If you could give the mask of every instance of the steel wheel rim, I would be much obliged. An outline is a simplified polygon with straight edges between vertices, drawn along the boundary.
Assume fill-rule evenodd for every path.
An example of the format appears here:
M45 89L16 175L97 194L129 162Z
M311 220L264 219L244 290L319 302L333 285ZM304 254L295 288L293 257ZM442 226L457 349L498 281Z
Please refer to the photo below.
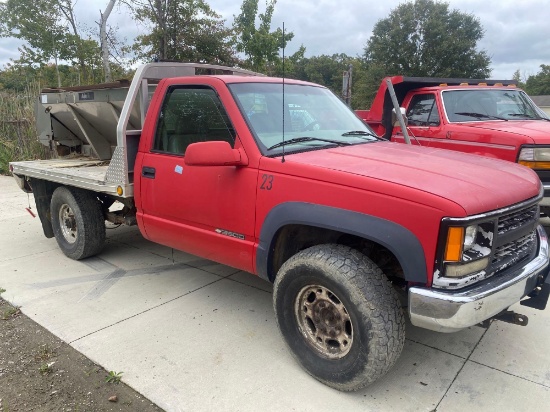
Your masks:
M352 347L353 339L353 326L348 312L341 300L331 291L327 287L316 285L309 285L302 288L297 296L295 304L295 315L299 329L309 346L322 356L328 359L340 359L347 355Z
M71 208L68 204L63 204L59 211L59 222L62 234L64 238L68 243L73 244L77 241L77 227L74 213Z

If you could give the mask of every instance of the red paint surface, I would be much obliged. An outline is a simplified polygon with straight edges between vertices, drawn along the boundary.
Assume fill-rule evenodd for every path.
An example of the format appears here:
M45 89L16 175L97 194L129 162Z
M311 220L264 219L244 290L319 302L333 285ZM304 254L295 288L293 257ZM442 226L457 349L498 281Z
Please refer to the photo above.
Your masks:
M427 274L432 274L440 221L445 216L461 217L497 209L536 196L539 192L540 182L532 171L512 164L453 152L410 147L389 142L380 142L287 155L284 164L280 157L270 158L262 156L226 85L230 82L277 82L281 79L198 76L186 78L177 78L161 81L152 100L143 131L135 166L135 198L138 211L138 224L144 236L153 241L254 273L256 249L264 220L274 207L285 202L304 202L335 207L371 215L397 223L408 229L420 240L425 252ZM168 86L177 84L199 84L211 86L216 90L237 132L236 148L249 163L244 166L187 166L182 156L153 153L150 149L162 100ZM143 178L141 174L142 167L155 167L155 179ZM264 175L272 176L271 190L261 190ZM217 233L216 228L244 236L240 239Z

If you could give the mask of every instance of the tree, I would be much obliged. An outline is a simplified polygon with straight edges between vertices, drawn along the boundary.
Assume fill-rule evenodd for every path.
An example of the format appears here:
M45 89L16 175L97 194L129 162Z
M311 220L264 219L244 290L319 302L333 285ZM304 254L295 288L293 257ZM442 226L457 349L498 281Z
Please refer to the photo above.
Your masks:
M23 59L31 63L45 63L52 59L57 63L58 59L65 57L61 46L64 35L64 28L60 25L57 4L55 0L37 2L32 0L9 0L4 3L0 3L0 21L1 27L0 32L3 37L14 37L28 42L20 49ZM58 72L58 86L60 86L60 76Z
M133 13L135 18L149 26L151 32L137 37L134 49L139 59L147 60L165 60L188 61L220 64L233 65L237 60L230 41L232 31L224 26L224 20L216 13L210 7L204 0L149 0L134 2Z
M325 55L315 56L308 58L304 58L294 63L292 75L299 80L303 80L321 84L329 88L338 96L342 96L343 76L343 72L348 70L350 65L352 66L352 91L351 106L357 109L366 107L369 102L366 92L366 85L367 73L364 62L358 57L352 57L345 54L335 54L331 56Z
M271 32L271 22L276 2L276 0L266 0L266 9L264 13L258 14L258 0L244 0L241 6L241 13L235 17L234 24L234 28L236 35L236 47L238 52L244 53L246 57L245 64L247 67L255 71L262 72L274 71L280 60L280 50L286 47L287 43L292 40L294 33L284 31L280 27ZM256 29L256 20L257 16L261 24ZM297 53L303 55L302 47Z
M382 68L386 75L396 75L442 77L487 78L490 74L490 59L485 51L477 51L477 42L483 37L484 31L478 19L472 14L463 13L456 9L450 10L448 3L431 0L415 0L414 2L402 3L390 12L389 17L380 20L375 24L371 38L366 42L364 58L367 64Z
M529 76L525 84L525 91L530 95L536 96L541 95L550 95L550 65L545 65L543 64L540 66L541 70L535 75Z
M93 40L81 38L73 8L75 0L8 0L0 5L0 36L19 38L27 43L21 47L21 58L14 63L19 65L42 66L47 65L52 59L57 69L59 61L66 61L80 66L80 79L85 82L89 80L87 67L93 65L92 61L99 55L98 43ZM57 84L61 87L61 74L57 71Z
M115 4L116 0L110 0L104 12L100 12L100 41L102 57L102 61L105 74L105 81L110 82L112 81L110 65L109 60L109 48L107 40L107 21L110 15Z

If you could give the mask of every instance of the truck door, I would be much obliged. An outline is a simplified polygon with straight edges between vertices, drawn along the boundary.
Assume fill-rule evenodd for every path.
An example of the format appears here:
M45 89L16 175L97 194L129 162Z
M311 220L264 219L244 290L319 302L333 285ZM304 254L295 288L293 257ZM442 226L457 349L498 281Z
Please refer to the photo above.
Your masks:
M444 147L445 143L444 141L445 135L442 130L442 126L440 112L438 108L436 96L432 93L414 94L408 103L406 114L408 121L408 130L412 144L433 147ZM392 141L403 143L404 139L403 135L399 127L394 127L394 132L392 135Z
M208 86L170 86L160 109L151 149L142 154L136 170L141 174L139 204L144 234L150 240L222 263L248 271L253 272L253 255L256 185L258 170L250 167L222 166L185 166L184 161L186 148L193 143L207 141L226 141L236 149L240 144L228 115L216 92Z

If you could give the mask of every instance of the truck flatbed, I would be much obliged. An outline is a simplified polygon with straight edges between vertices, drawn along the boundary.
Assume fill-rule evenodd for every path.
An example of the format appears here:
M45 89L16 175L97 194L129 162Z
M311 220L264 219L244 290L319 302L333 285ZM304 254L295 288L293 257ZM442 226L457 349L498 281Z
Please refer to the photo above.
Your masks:
M42 179L62 184L84 188L99 192L116 195L117 191L117 184L113 182L109 182L106 177L110 161L92 160L80 157L80 158L69 159L65 158L61 159L40 160L19 162L13 162L12 165L15 171L19 174L29 177Z

